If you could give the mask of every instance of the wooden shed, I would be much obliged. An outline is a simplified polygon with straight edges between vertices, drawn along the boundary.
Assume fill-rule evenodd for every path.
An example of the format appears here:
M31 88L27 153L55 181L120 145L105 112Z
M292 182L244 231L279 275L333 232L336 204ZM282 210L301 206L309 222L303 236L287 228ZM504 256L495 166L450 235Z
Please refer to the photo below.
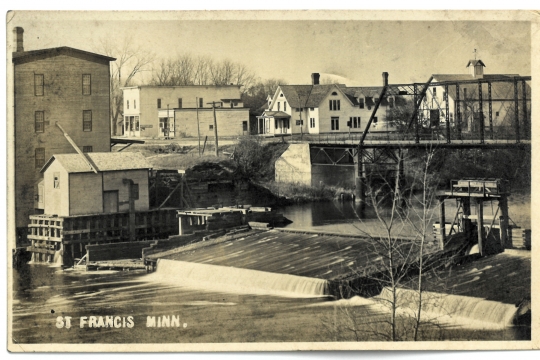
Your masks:
M52 156L41 170L43 181L39 184L43 188L42 207L45 214L63 216L125 212L129 212L129 190L131 181L135 203L135 211L145 211L149 209L149 171L151 167L142 154L133 152L119 152L115 153L58 154Z

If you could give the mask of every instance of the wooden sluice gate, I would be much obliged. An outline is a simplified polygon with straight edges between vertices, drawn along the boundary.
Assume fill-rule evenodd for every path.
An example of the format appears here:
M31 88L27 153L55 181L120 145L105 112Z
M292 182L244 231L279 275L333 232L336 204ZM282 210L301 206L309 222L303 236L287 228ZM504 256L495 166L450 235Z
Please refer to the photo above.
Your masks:
M32 254L32 261L39 262L55 263L64 267L73 265L75 260L85 256L87 245L109 244L113 243L128 242L132 239L136 242L145 240L162 239L177 233L176 209L157 209L153 210L135 212L134 223L130 221L130 213L117 213L71 216L37 215L30 216L29 233L28 238L31 242L31 246L27 247L27 251Z
M452 241L452 237L465 236L466 240L470 246L469 253L477 253L481 256L503 252L505 248L512 248L512 228L509 224L508 203L509 192L505 183L500 179L464 179L460 180L452 180L450 189L437 194L439 205L439 222L434 224L434 236L439 245L439 249L444 249ZM455 200L457 204L456 213L451 217L453 222L448 222L445 207L446 200ZM495 202L497 207L494 213L486 216L483 204ZM525 233L530 237L530 231Z
M281 214L268 207L252 207L249 205L240 205L235 207L207 208L197 209L179 210L177 215L179 228L178 234L183 235L199 231L209 231L234 227L248 224L250 222L265 223L272 227L278 224L282 224L289 221Z

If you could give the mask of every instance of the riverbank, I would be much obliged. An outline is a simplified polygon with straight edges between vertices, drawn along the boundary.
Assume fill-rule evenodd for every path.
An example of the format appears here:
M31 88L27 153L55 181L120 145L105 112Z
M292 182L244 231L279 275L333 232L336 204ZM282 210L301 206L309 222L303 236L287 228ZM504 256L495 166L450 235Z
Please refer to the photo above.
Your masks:
M273 181L268 181L257 184L269 190L273 194L278 197L287 200L283 202L293 204L297 204L313 202L322 202L327 201L340 200L342 195L344 199L351 200L352 195L352 191L342 188L324 185L314 186L305 185L298 183L281 183Z

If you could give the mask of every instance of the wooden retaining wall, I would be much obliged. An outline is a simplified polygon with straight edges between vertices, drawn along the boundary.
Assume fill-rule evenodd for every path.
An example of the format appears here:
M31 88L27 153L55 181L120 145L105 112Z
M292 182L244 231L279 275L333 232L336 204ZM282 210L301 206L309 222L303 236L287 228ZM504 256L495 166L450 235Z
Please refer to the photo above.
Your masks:
M101 214L61 217L46 215L30 215L29 233L28 238L33 244L26 249L33 254L32 259L36 261L52 262L56 254L61 254L63 266L71 266L75 258L82 258L86 253L85 245L109 244L113 243L128 242L130 238L129 221L129 213L113 213L109 214ZM176 216L176 209L157 209L135 213L135 241L162 239L178 233L178 224Z

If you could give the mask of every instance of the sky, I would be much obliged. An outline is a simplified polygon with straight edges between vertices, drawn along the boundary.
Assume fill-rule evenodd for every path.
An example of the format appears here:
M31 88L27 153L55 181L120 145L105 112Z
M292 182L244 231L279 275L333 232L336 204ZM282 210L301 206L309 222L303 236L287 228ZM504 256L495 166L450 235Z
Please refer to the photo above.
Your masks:
M250 16L227 16L236 20L220 20L228 17L219 14L210 20L199 20L201 16L190 17L188 13L118 13L106 12L91 16L85 13L63 14L40 12L16 12L7 14L8 31L17 25L24 28L25 51L60 46L68 46L98 53L100 39L107 38L119 44L130 38L133 45L154 52L158 61L187 53L197 56L206 55L218 60L227 59L244 64L260 78L281 78L292 84L310 83L310 73L332 74L340 77L350 85L378 85L382 83L381 73L385 71L390 73L390 83L423 82L433 73L466 73L466 63L475 56L486 64L485 73L508 73L524 75L531 75L531 27L528 21L391 21L369 20L369 16L359 16L360 20L340 20L339 16L320 17L282 16L285 20L268 20L281 17L275 16L252 20ZM149 77L149 72L139 82Z

